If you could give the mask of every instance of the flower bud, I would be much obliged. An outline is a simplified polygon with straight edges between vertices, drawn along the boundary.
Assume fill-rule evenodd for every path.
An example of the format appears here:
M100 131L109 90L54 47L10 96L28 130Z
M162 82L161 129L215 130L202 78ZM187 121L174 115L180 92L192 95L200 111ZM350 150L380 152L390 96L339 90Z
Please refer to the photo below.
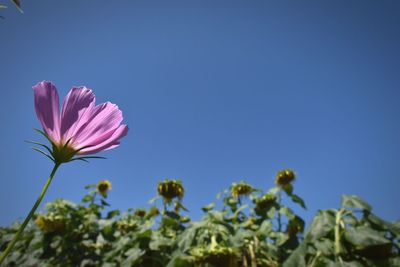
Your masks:
M284 186L290 184L295 179L295 175L293 171L289 169L285 169L280 171L279 171L276 177L275 182L278 186Z

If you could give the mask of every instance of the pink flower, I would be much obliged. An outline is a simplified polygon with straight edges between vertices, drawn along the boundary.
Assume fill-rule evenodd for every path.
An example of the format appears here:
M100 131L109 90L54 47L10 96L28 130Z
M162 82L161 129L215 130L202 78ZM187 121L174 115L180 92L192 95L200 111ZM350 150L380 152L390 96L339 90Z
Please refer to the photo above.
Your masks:
M48 81L43 81L33 86L35 106L36 114L42 125L45 133L52 144L53 149L50 153L57 162L66 162L71 160L73 156L79 154L84 155L91 154L114 148L118 146L121 138L127 134L128 130L128 125L121 124L123 119L122 113L116 105L109 102L97 105L95 103L95 96L91 90L85 87L73 87L65 98L62 108L60 113L58 92L54 84Z

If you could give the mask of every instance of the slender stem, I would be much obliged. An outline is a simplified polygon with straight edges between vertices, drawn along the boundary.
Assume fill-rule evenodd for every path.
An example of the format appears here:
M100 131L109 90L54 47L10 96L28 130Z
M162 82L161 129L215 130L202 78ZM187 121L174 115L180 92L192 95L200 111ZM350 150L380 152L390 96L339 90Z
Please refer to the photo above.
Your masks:
M24 230L26 226L34 214L36 210L44 196L56 172L56 171L60 165L60 163L56 163L52 170L52 171L45 184L39 196L31 210L18 230L14 237L7 246L6 250L1 254L0 259L0 266L11 251L18 240L20 236Z
M93 197L90 204L90 208L94 203L95 199L97 195L97 194L96 190L93 195Z
M335 226L335 255L336 261L342 262L342 260L340 254L342 253L342 249L340 239L340 225L342 218L342 216L345 212L345 210L341 209L336 213Z
M282 230L282 223L281 218L281 214L278 210L277 218L278 222L278 232L281 232ZM279 210L281 207L282 197L282 193L281 188L278 193L278 196L277 201L279 206Z
M312 267L314 267L315 266L318 259L321 255L322 254L321 251L318 251L316 255L313 259L309 266Z

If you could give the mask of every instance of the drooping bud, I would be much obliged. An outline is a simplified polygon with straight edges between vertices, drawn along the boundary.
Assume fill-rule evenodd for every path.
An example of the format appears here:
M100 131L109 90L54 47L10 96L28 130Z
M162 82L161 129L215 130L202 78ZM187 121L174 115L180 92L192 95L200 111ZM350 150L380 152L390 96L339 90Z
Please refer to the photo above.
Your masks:
M250 185L246 183L243 181L239 182L241 183L233 183L231 187L231 193L233 197L246 196L254 192L254 188Z
M284 186L289 184L293 181L295 180L295 173L290 169L285 169L280 171L279 171L276 177L275 182L278 186Z
M184 189L182 185L182 182L178 180L169 180L167 179L162 182L159 183L157 188L158 192L158 194L162 196L163 197L165 202L171 202L172 199L177 198L182 199L184 195Z
M106 180L101 180L96 186L96 191L104 197L108 196L107 195L108 191L112 189L112 185L110 181Z

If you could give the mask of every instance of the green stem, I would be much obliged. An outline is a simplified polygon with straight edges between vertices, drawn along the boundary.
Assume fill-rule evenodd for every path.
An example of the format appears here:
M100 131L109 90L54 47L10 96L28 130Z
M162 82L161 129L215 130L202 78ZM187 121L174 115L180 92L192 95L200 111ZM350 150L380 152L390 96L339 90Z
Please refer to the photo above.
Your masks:
M281 214L279 210L277 215L278 225L278 232L281 232L282 231L282 227ZM281 208L282 196L281 188L278 193L277 204L278 202L279 208L279 209Z
M316 255L313 259L309 266L312 267L314 267L316 264L319 257L321 256L322 252L320 251L318 251Z
M26 226L34 214L36 210L44 196L54 176L56 171L60 165L62 163L56 163L52 170L52 171L45 184L39 196L34 205L22 224L19 228L13 239L11 241L7 246L6 250L1 254L0 259L0 266L11 251L18 240L20 236L24 230Z
M97 195L97 194L96 190L93 195L93 197L90 204L90 208L94 203L95 199Z
M340 238L340 226L342 218L342 216L345 212L345 210L341 209L336 213L335 226L335 255L336 261L342 262L341 256L342 250Z

